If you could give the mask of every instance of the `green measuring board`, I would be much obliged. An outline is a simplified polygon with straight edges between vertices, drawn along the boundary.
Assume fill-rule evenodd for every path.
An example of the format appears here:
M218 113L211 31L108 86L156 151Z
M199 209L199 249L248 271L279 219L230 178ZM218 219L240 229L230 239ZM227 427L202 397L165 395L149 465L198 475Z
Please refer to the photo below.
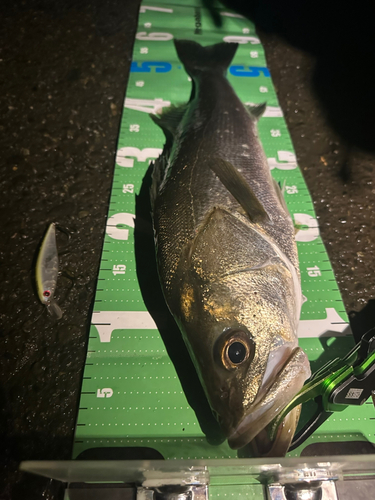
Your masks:
M148 115L187 101L191 91L191 82L176 55L173 38L192 39L204 45L226 41L240 44L228 73L229 80L243 103L267 103L266 111L259 122L259 131L273 177L285 186L285 199L294 221L302 227L296 235L304 295L299 332L300 344L309 357L313 371L330 359L344 356L353 345L347 317L324 244L321 239L310 195L298 166L291 141L266 64L265 54L253 24L240 15L224 9L219 11L224 21L222 30L215 27L208 13L197 2L148 0L140 7L139 22L119 138L112 192L92 320L74 444L74 458L90 448L113 447L150 447L161 453L165 459L236 458L238 453L230 449L225 441L220 444L210 444L202 430L196 413L189 403L159 330L163 322L163 315L145 305L144 296L160 299L160 288L153 289L152 279L148 284L148 264L154 260L153 249L148 255L143 243L151 240L147 179L150 161L161 153L165 136ZM307 444L328 441L374 441L373 414L372 403L350 408L331 416L306 443L289 455L298 456ZM165 312L165 325L171 324Z

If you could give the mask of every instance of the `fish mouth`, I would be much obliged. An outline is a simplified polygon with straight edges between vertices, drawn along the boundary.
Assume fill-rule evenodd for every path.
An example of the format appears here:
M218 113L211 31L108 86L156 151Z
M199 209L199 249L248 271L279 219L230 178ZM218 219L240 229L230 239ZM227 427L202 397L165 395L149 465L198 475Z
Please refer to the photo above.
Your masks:
M267 390L260 388L259 392L262 397L257 397L250 410L241 420L237 426L228 438L228 444L233 449L239 449L251 442L259 435L256 441L258 448L264 448L261 443L263 438L265 439L265 446L267 449L272 448L280 453L285 454L296 429L299 414L295 411L290 412L286 417L280 427L273 443L269 443L266 438L266 428L299 391L303 386L305 381L311 374L309 362L306 355L298 346L291 353L286 362L276 376L272 377L274 381ZM286 449L285 451L277 451Z
M251 455L258 457L284 457L289 448L296 430L298 423L302 405L298 405L289 412L279 426L277 432L275 439L272 441L269 436L268 427L273 425L271 424L264 429L249 443L249 447L251 450Z

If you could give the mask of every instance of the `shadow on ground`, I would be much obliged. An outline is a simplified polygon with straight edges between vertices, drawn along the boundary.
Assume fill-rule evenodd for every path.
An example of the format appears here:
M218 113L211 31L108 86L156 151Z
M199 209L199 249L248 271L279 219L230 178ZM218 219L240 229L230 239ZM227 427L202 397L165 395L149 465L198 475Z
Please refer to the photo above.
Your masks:
M375 95L373 91L372 62L375 49L375 40L372 27L375 12L372 2L362 1L352 2L345 7L337 0L330 1L320 0L313 2L302 2L298 0L223 0L224 4L246 16L265 32L280 35L293 46L308 52L316 57L316 63L313 79L313 87L323 106L331 125L348 144L370 151L375 151L374 133ZM225 18L217 15L215 9L219 4L214 0L202 0L202 4L209 8L217 26L225 26Z

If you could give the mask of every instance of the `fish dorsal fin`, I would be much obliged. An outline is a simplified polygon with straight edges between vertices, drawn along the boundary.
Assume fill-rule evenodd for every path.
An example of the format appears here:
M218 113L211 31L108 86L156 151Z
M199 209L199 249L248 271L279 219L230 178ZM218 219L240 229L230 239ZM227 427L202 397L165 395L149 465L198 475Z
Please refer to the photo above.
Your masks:
M209 165L212 170L249 216L250 220L256 223L261 222L269 221L270 219L266 211L242 175L230 162L217 158L213 158L209 160Z
M250 104L245 104L245 107L250 114L257 120L262 116L265 111L267 106L266 102L259 104L248 103Z
M172 106L165 110L161 114L157 115L150 115L151 119L159 126L163 129L164 133L168 132L173 135L175 134L176 130L182 119L187 109L187 103L179 106Z

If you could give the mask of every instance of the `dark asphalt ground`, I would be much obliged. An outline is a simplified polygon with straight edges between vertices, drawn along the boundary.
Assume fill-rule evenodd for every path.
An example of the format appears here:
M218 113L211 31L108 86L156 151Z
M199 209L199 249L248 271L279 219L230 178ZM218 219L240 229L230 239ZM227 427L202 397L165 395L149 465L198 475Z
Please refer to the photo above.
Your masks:
M60 498L61 490L45 480L17 473L20 460L70 459L90 314L100 258L120 120L137 20L138 0L4 1L0 4L0 101L1 265L0 396L1 406L0 429L0 499ZM375 101L371 71L375 44L369 24L374 17L367 3L358 2L350 10L319 0L313 4L293 1L260 1L240 3L258 24L271 72L293 141L301 168L313 198L321 229L346 307L357 336L375 324L375 161ZM50 318L36 297L33 273L37 250L46 229L51 221L56 221L72 234L68 243L60 233L60 270L57 299L65 313L59 323Z

